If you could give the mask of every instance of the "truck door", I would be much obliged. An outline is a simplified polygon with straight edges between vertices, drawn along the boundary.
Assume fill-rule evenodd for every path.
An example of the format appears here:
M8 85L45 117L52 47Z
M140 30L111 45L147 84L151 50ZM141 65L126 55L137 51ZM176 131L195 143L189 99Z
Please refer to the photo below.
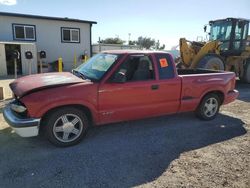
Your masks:
M121 64L111 77L104 83L100 85L99 92L99 115L100 121L106 123L118 121L137 119L147 117L159 115L167 113L166 108L161 108L166 104L163 100L164 97L160 95L164 93L165 98L167 98L166 93L163 92L158 80L157 81L156 72L157 68L155 63L153 63L153 57L149 55L145 54L141 54L139 55L132 55L128 56L126 60ZM170 87L176 87L171 85Z
M119 121L135 119L145 117L156 112L152 111L153 110L157 101L156 93L158 88L157 87L157 82L155 76L155 67L153 66L152 59L150 56L142 54L128 56L125 61L121 63L121 64L118 68L105 83L100 86L99 91L99 115L101 122L106 122L104 123Z
M21 45L17 44L5 44L6 63L7 67L7 74L10 75L14 75L14 59L12 58L12 54L14 50L17 50L21 55ZM17 59L17 74L22 74L22 65L21 58Z

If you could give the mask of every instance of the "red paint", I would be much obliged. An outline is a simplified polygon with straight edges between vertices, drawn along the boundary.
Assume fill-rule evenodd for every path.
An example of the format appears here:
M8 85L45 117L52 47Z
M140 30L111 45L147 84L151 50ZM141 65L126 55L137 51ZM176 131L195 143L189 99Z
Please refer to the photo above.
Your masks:
M235 77L234 73L227 72L204 74L177 76L175 65L173 70L175 74L174 78L163 80L159 80L159 75L157 63L160 63L154 55L161 52L129 51L113 51L109 53L122 55L119 62L110 70L100 82L93 82L81 79L69 73L62 73L44 74L29 76L18 79L11 85L15 94L19 96L25 95L19 99L26 105L30 117L40 118L49 110L62 106L75 104L87 107L92 112L93 121L96 125L127 120L131 120L180 112L189 111L194 111L200 102L203 96L209 92L214 91L219 91L223 93L224 97L224 105L236 99L238 95L237 91L233 92L235 84ZM138 81L123 83L112 83L108 81L110 77L121 63L123 63L127 56L131 54L146 54L151 56L153 60L155 72L155 80L145 81ZM59 83L59 79L56 81L46 82L44 77L49 76L60 77L65 81ZM169 66L174 63L172 57L167 62ZM152 85L158 85L158 90L151 89ZM50 86L52 88L42 89L42 88ZM39 91L37 87L43 90ZM30 92L31 89L35 92Z
M67 72L62 72L64 73L48 73L32 75L26 76L18 79L11 83L10 86L14 93L18 96L22 96L28 92L46 87L48 87L58 85L64 85L78 83L85 82L85 81Z

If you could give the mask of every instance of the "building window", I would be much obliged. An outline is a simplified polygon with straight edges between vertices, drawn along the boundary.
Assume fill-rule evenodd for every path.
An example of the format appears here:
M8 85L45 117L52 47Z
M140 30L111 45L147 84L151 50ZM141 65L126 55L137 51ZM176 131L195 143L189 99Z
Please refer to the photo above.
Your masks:
M62 42L75 43L80 43L80 29L78 28L61 28L61 32Z
M35 31L35 26L33 25L27 25L17 24L13 24L13 32L14 40L19 40L34 41L36 40Z

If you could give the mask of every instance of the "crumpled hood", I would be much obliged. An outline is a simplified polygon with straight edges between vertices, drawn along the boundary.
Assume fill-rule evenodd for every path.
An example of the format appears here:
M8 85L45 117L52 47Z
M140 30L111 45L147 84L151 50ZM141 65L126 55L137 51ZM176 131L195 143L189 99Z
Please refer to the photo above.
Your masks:
M65 85L80 83L85 82L89 82L88 80L84 80L68 72L63 72L61 73L48 73L31 75L22 77L10 83L10 87L16 96L21 97L27 94L28 93L42 89L48 88Z

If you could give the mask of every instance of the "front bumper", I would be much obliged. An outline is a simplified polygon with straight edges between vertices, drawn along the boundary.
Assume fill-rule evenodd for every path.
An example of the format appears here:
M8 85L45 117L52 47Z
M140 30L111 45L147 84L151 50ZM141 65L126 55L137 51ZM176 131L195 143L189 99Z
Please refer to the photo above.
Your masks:
M3 115L5 119L8 123L15 131L16 133L22 137L28 137L37 136L39 132L40 119L30 118L21 118L16 115L10 108L10 105L8 105L4 108L3 113Z
M229 92L228 92L226 96L225 97L224 103L222 104L227 104L233 102L239 95L239 94L238 90L233 90Z

